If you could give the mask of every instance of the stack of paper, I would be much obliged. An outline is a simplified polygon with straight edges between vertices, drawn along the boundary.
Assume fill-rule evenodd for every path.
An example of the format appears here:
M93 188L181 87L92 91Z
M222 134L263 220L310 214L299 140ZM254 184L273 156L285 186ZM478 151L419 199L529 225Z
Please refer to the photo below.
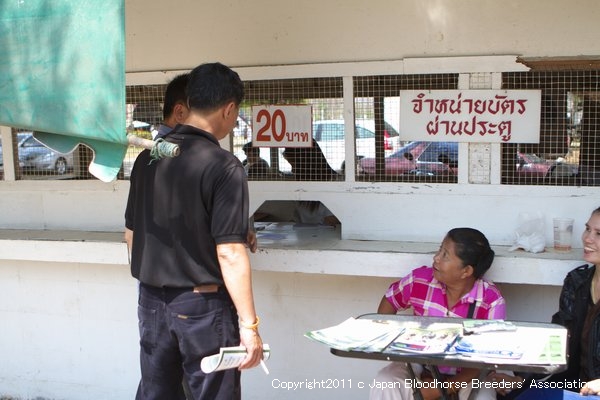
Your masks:
M511 322L506 321L502 320L480 320L471 319L463 321L463 330L465 334L478 334L487 332L510 331L516 331L517 327Z
M308 332L304 335L310 339L317 341L339 350L358 350L370 352L379 352L389 345L389 343L401 333L403 329L398 322L387 320L383 320L361 319L350 318L340 324L327 328Z
M522 343L515 337L514 333L498 332L486 332L486 333L463 336L453 348L458 353L466 356L475 357L492 358L519 359L523 354Z
M386 350L386 352L401 352L405 351L432 354L438 354L445 353L451 347L462 332L462 326L458 324L437 324L437 326L431 325L425 328L408 328L399 336L394 340Z
M566 364L566 347L567 329L540 328L521 326L515 330L487 332L476 334L464 335L452 349L458 354L472 358L487 359L501 358L510 359L512 363L525 364Z

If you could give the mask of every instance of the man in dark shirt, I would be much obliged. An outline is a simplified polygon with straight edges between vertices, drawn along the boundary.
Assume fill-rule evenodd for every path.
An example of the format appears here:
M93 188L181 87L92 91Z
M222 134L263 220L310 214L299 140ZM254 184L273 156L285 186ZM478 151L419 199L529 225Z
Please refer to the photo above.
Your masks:
M249 353L239 369L252 368L262 359L262 346L253 299L250 264L246 247L248 231L248 188L245 172L239 160L231 153L220 148L218 141L226 137L235 125L243 95L243 85L237 73L219 63L201 65L191 71L187 88L189 115L185 125L177 125L166 139L180 146L180 156L153 161L148 150L143 151L137 158L132 171L130 192L126 212L126 238L132 253L131 274L141 282L138 311L140 327L141 363L142 376L136 399L185 399L180 383L184 374L195 399L240 399L240 371L233 369L205 374L200 369L200 359L218 352L220 347L244 345Z
M243 145L242 149L246 156L246 159L242 161L242 165L244 166L246 173L249 179L262 179L266 180L270 177L269 164L265 160L260 157L260 148L253 146L252 142L249 142Z
M186 87L188 82L188 75L187 73L181 74L172 79L167 85L164 96L163 115L163 123L159 126L154 139L164 138L177 124L182 123L186 120L189 114L189 110L187 103Z

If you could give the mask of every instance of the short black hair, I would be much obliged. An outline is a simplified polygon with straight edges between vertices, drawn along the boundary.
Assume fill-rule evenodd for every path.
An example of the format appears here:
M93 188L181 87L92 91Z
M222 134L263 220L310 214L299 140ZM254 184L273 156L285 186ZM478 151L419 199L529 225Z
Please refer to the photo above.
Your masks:
M185 73L177 76L170 81L166 88L164 96L163 117L165 120L170 117L174 110L174 108L177 103L181 103L187 106L187 98L186 89L188 82L189 78L189 74Z
M472 265L474 271L474 277L477 279L483 276L487 270L491 267L495 254L491 248L488 240L483 233L476 229L462 227L464 228L454 228L447 233L447 237L454 242L456 254L461 260L464 266Z
M238 74L228 67L220 63L208 63L199 65L191 71L187 87L188 105L189 109L196 109L206 111L211 111L220 107L232 101L237 105L241 103L244 97L244 86Z

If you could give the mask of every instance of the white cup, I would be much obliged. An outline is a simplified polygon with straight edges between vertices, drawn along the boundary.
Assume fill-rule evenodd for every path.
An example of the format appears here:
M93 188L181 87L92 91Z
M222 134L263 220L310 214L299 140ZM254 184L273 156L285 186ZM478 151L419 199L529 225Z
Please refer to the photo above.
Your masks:
M570 218L553 218L554 240L554 249L557 251L561 251L566 252L571 251L572 245L572 238L573 226L574 220Z

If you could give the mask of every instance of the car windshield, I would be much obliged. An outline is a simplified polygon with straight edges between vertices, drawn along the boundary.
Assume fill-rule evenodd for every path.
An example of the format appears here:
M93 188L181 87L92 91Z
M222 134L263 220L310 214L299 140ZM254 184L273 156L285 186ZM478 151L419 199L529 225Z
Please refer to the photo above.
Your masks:
M399 134L396 129L395 129L387 122L385 122L385 132L391 137L395 137L399 136Z
M375 138L375 133L365 128L360 126L356 126L355 129L356 138L359 139Z
M31 137L32 137L32 134L30 133L18 133L17 136L17 143L19 143L19 144Z
M450 161L456 161L458 157L458 148L457 143L451 142L432 142L423 153L419 156L419 161L426 162L440 162L440 156L447 156Z
M529 159L529 162L536 163L543 163L547 161L543 158L534 154L527 154L527 158Z
M404 154L411 151L413 149L418 146L420 142L416 141L408 144L401 148L400 149L389 156L391 158L404 158Z

